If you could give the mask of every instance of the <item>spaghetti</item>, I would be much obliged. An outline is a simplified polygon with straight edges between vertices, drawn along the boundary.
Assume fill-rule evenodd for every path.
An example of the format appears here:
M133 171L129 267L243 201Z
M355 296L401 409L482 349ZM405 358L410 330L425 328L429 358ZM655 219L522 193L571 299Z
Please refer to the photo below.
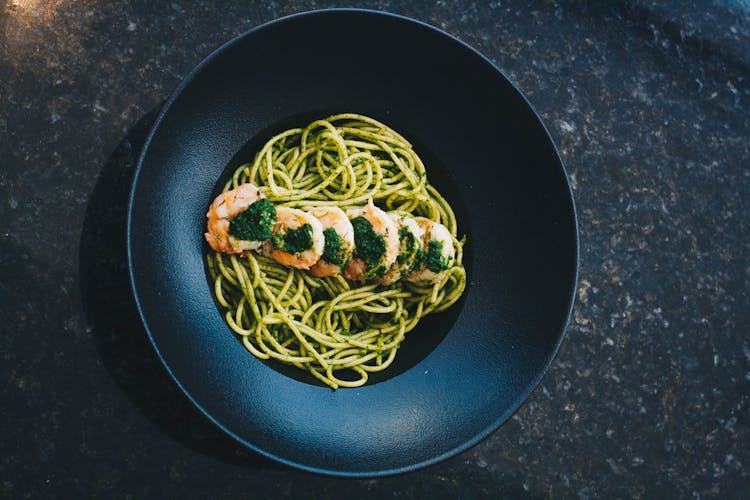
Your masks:
M466 273L462 263L462 243L456 239L457 229L455 216L449 204L428 181L424 165L407 140L385 125L373 119L358 114L339 114L275 135L258 152L253 162L239 167L224 187L223 192L251 182L276 206L309 210L322 206L337 206L344 210L360 207L371 199L382 209L404 215L423 217L444 224L452 235L456 252L455 263L440 274L434 284L415 284L402 279L387 285L349 282L341 276L318 278L305 271L284 266L259 253L231 254L209 251L207 262L215 296L224 311L227 323L241 338L246 348L258 358L279 360L305 370L332 388L361 386L368 381L368 373L384 370L393 362L400 344L423 316L446 309L458 300L466 286Z

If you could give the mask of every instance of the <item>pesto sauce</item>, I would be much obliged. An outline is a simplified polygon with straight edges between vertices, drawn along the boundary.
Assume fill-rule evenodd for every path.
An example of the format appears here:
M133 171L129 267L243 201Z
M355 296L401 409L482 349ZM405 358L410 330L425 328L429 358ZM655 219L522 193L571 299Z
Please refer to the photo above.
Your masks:
M272 203L265 197L251 204L247 209L238 214L230 221L229 234L237 239L245 241L261 241L266 240L271 237L273 226L276 220L276 209Z
M329 263L344 267L348 262L350 258L350 254L339 234L332 227L324 230L323 232L325 239L324 252L323 250L322 259Z
M399 253L397 257L397 264L402 265L408 261L411 252L408 247L410 239L409 236L409 230L405 227L399 227L399 241L400 245L399 249Z
M418 269L422 267L425 257L425 252L421 246L416 249L416 253L414 261L408 271L413 271Z
M309 249L313 246L312 228L310 224L306 224L296 229L288 229L285 234L275 233L272 240L274 248L292 254L297 254Z
M438 273L448 268L448 263L446 258L442 256L443 243L441 242L430 240L428 246L425 258L426 267L431 271L435 273Z
M397 262L400 266L411 267L413 266L417 256L416 253L416 238L410 230L405 225L399 228L399 237L400 245L399 254L397 258Z
M373 228L371 223L364 217L359 216L351 220L352 225L354 229L355 247L354 257L360 258L365 262L367 269L365 273L365 279L378 278L384 276L387 269L383 265L379 265L386 251L386 244L383 236L376 233Z

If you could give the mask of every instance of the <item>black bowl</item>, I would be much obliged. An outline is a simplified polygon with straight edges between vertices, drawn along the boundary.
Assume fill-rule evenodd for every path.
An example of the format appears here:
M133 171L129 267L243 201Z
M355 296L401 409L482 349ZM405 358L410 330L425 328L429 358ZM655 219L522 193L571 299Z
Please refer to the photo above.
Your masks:
M362 10L329 10L290 16L257 28L220 47L189 74L167 101L147 140L135 174L128 216L128 254L132 285L141 317L161 361L190 400L224 431L249 448L287 464L312 471L345 476L375 476L411 470L451 456L478 442L509 418L543 376L561 342L574 298L578 256L577 226L572 195L560 157L542 122L521 93L486 58L451 36L425 24L398 16ZM250 355L229 328L215 304L205 272L204 216L219 179L274 132L335 111L352 111L382 120L410 139L427 164L428 177L457 209L459 231L467 235L465 264L470 278L463 300L446 312L426 318L404 341L395 366L361 388L332 390Z

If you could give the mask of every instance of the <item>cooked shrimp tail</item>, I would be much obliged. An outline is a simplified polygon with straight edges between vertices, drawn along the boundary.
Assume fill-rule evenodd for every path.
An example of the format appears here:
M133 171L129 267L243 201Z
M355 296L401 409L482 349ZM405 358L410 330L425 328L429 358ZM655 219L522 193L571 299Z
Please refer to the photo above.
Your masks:
M254 184L247 183L219 194L211 204L207 213L207 231L204 235L208 243L215 251L227 253L239 253L260 248L262 242L270 237L270 232L276 217L276 209L264 196Z
M430 284L439 281L447 269L454 265L456 253L451 233L444 225L421 217L415 220L424 229L423 246L423 258L417 269L406 275L405 280L420 284Z
M311 209L310 213L318 219L322 224L325 241L324 250L320 259L310 268L310 272L317 277L329 277L338 275L351 259L355 244L354 237L354 230L350 221L346 215L340 208L333 206L324 206Z
M344 270L344 275L347 279L355 281L362 281L382 278L398 257L399 245L398 228L393 219L385 212L374 205L373 200L369 199L365 207L347 210L347 215L350 219L354 230L355 248L353 257Z
M281 264L290 267L307 270L317 262L323 254L325 241L322 224L317 218L310 214L301 210L287 207L278 207L277 212L277 217L270 240L265 243L263 248L265 253Z

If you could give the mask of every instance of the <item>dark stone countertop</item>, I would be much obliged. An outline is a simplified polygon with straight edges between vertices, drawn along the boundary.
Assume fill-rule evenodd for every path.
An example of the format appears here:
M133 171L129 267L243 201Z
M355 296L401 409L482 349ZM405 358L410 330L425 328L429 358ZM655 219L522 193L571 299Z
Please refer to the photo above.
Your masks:
M0 431L0 497L240 497L420 497L439 493L454 497L748 497L750 491L750 9L746 1L658 2L573 3L502 1L472 5L462 2L365 2L358 5L405 14L443 28L485 53L523 90L547 122L567 165L579 212L582 245L580 287L568 335L556 361L526 405L502 428L467 452L427 469L390 478L344 481L291 470L244 450L209 424L173 386L153 354L133 311L122 250L125 203L135 155L157 108L185 74L217 45L263 22L301 10L333 6L337 2L102 1L6 0L0 8Z

